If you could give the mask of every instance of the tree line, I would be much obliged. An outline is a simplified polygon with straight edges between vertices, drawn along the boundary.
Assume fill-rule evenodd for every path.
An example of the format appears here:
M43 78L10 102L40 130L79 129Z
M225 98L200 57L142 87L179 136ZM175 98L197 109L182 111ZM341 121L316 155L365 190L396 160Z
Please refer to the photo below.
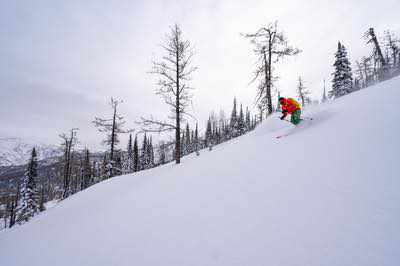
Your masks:
M45 210L45 202L55 199L64 199L97 183L122 174L129 174L153 168L176 160L175 142L162 140L158 144L154 144L151 134L144 131L133 135L131 130L122 130L123 118L117 111L107 123L111 125L106 131L102 125L101 130L106 137L102 142L108 146L108 151L101 154L93 154L86 148L82 151L77 149L78 139L78 129L72 129L66 134L61 134L63 154L56 165L58 172L53 178L57 180L56 185L51 185L51 189L43 184L38 182L40 178L38 171L38 161L35 147L33 149L23 177L16 190L8 195L3 215L4 227L10 227L27 221L35 215ZM199 134L198 123L192 128L188 122L181 132L180 143L180 158L193 154L199 155L201 150L206 148L210 150L214 146L244 134L254 129L259 121L256 116L252 115L248 108L244 112L241 103L239 110L236 98L234 98L231 116L227 118L222 110L218 118L213 111L207 120L204 134ZM128 142L125 149L118 148L119 134L129 134ZM115 122L111 121L118 117L122 118ZM99 119L95 119L95 127ZM115 105L111 104L114 110ZM111 99L111 103L116 102Z
M381 40L376 36L374 28L370 28L365 33L363 37L372 48L370 55L362 57L360 60L356 60L356 71L353 73L347 51L346 47L340 42L338 42L337 52L335 54L334 69L332 83L332 88L329 92L329 97L333 98L337 98L355 91L362 89L391 78L400 75L400 63L399 59L400 55L400 40L392 31L388 30L384 32L384 36ZM326 102L327 98L324 89L322 100Z

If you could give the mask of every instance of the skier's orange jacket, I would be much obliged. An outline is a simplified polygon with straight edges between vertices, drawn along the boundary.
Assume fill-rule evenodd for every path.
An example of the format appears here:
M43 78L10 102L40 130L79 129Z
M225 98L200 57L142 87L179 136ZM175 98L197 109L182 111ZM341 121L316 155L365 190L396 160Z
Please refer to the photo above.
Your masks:
M295 112L296 110L300 110L301 108L299 103L295 100L291 98L287 98L289 99L284 99L281 108L283 113L287 113L291 114Z

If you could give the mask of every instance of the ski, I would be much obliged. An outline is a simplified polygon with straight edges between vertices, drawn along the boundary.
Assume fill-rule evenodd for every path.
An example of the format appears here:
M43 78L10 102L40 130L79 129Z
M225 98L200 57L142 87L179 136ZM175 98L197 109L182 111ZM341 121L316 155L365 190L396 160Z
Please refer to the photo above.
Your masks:
M286 137L290 134L282 134L284 135L279 135L275 137L278 139L280 139L284 137Z
M288 134L284 134L276 136L276 139L280 139L284 137L286 137L290 135L290 133L286 133ZM311 117L302 117L300 121L300 122L303 121L308 120L312 121L314 119ZM300 123L296 125L293 125L293 123L286 119L283 119L283 121L285 121L289 123L295 127L297 127L297 126L302 123Z

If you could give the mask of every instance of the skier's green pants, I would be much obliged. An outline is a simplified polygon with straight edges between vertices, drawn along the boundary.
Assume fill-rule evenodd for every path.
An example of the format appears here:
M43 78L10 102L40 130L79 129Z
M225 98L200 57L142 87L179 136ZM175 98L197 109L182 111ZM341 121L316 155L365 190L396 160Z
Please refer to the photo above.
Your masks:
M299 122L300 124L301 118L300 119L301 115L301 111L300 109L295 111L294 111L291 116L291 123L294 123L292 124L297 125Z

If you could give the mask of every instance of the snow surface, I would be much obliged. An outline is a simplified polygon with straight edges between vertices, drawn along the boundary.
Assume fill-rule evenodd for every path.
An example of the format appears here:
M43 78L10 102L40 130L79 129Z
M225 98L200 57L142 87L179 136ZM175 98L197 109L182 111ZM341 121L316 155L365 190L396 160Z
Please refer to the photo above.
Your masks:
M274 115L251 133L214 148L211 152L205 151L199 156L185 157L181 165L170 164L136 174L117 177L98 184L61 202L55 207L34 218L31 222L0 233L0 265L14 266L37 265L84 266L137 265L144 266L217 265L236 266L275 265L329 266L362 265L400 265L400 178L399 171L400 125L400 79L396 78L347 96L336 101L309 109L305 115L315 118L294 129L289 123L281 121ZM285 133L289 136L279 139L274 137Z

